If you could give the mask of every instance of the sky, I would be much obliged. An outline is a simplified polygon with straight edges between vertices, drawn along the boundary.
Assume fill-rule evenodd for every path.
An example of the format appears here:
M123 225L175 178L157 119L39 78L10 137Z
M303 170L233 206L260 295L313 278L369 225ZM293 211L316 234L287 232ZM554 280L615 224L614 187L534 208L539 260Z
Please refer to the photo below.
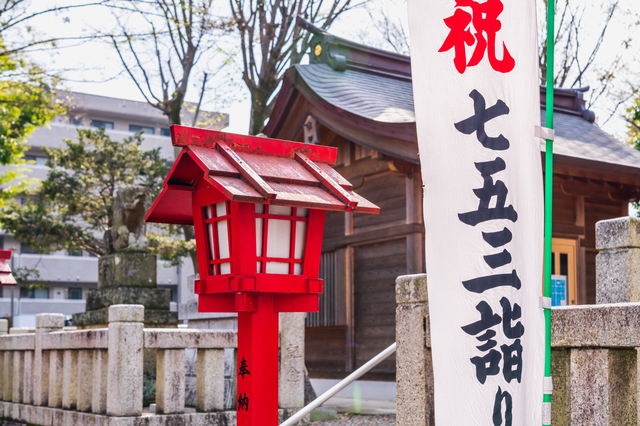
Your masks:
M106 41L60 43L68 46L53 52L49 50L30 52L31 57L48 69L61 74L66 78L62 85L68 90L140 101L145 100L136 86L123 71L121 62L112 46ZM203 109L230 113L230 124L226 131L244 134L248 131L250 104L248 90L242 85L240 67L231 65L210 79L208 95L203 99ZM114 27L117 22L112 13L100 7L91 7L44 15L29 24L42 36L68 37L89 34ZM332 33L364 43L379 44L376 33L368 39L364 28L371 28L372 22L366 9L362 9L351 12L336 22L331 29ZM381 5L369 8L374 15L387 14L390 19L400 22L406 26L406 2L402 0L383 0L374 4ZM628 36L626 27L618 23L610 28L609 44L603 46L600 55L603 62L612 60L620 39ZM617 118L607 123L603 129L619 137L623 137L625 132L624 120ZM201 76L196 72L192 77L192 83L188 90L186 101L197 102ZM32 6L79 4L82 0L32 0ZM202 62L200 70L220 68L215 59L208 63ZM597 29L602 15L596 14L587 22ZM594 108L599 118L608 116L607 111ZM228 73L234 76L234 83L228 87ZM626 4L632 5L639 0L621 0ZM219 14L226 14L227 10L219 10ZM225 7L226 1L216 3ZM214 99L213 91L217 92Z

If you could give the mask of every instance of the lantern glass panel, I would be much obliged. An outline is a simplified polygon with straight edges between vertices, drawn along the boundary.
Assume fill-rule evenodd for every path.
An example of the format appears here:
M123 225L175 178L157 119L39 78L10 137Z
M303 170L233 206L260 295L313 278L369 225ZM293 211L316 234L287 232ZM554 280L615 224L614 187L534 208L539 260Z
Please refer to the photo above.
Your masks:
M204 209L209 252L209 275L227 274L231 273L229 230L229 223L230 219L229 212L229 202L221 202L211 206L206 206Z
M256 255L260 258L263 254L263 227L264 219L262 218L256 218Z
M210 222L207 226L207 230L209 242L209 248L211 260L215 260L216 258L215 242L215 238L213 230L213 226Z
M271 274L288 274L301 275L303 270L303 262L306 245L309 209L282 206L264 205L256 205L256 242L257 272Z
M220 202L215 205L216 209L216 217L218 217L225 216L227 213L227 203L225 202Z
M291 227L291 221L274 219L268 219L267 246L267 257L274 258L288 258L290 255Z
M218 230L219 248L219 255L220 259L229 258L230 255L229 250L228 220L224 220L217 223Z
M289 263L281 262L266 262L266 273L271 274L289 274Z
M269 213L270 215L291 216L292 214L292 209L291 207L281 206L277 206L271 205L273 206L269 206Z
M295 237L295 252L294 259L302 259L305 251L306 233L307 223L298 221L296 224Z

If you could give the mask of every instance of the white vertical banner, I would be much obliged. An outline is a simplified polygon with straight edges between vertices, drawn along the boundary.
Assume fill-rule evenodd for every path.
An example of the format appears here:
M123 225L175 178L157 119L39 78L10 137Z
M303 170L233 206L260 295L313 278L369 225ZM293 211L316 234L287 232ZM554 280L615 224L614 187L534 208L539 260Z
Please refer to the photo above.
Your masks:
M408 0L413 84L420 156L425 192L426 253L432 350L435 385L435 420L437 426L508 426L541 425L544 369L544 316L541 308L543 253L543 221L544 209L539 141L535 136L535 126L540 124L540 103L535 0Z

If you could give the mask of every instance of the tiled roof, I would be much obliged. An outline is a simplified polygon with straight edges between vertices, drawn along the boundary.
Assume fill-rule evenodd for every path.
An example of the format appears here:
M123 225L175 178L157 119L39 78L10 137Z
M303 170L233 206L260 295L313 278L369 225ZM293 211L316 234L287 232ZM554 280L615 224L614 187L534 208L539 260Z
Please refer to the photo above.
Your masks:
M313 64L311 65L296 65L296 70L306 83L315 93L326 101L337 107L370 120L391 123L415 123L415 115L411 81L387 78L379 75L369 74L348 69L344 71L334 71L328 64Z
M347 69L343 71L336 71L326 64L295 65L296 72L316 95L335 107L372 121L387 123L415 123L415 117L412 84L408 78L387 77L379 73L370 73ZM555 112L554 117L555 138L554 154L594 161L640 168L640 152L610 136L599 127L579 116ZM544 153L544 142L540 150ZM540 114L543 118L544 109Z
M591 123L580 117L559 113L555 113L554 118L554 128L556 137L554 143L554 155L560 155L594 161L640 168L640 152L612 137L595 124ZM545 110L541 110L541 122L544 123ZM545 152L545 142L541 141L541 151Z
M331 167L336 158L336 148L246 136L178 126L171 126L173 146L183 146L182 150L165 180L163 189L146 216L146 222L182 224L191 224L193 220L191 197L195 189L196 180L200 178L228 199L234 201L341 211L348 211L378 214L380 208L352 191L353 185Z

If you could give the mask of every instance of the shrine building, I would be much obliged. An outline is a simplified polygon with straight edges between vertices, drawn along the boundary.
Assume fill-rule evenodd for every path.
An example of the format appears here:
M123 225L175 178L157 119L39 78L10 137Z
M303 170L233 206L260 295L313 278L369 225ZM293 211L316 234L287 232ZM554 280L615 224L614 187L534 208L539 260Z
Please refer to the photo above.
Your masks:
M409 57L356 44L308 26L314 34L310 51L310 64L292 66L286 73L272 113L263 131L268 137L338 147L338 159L335 170L352 183L355 191L382 208L378 216L327 211L323 245L320 277L324 279L324 294L320 299L320 312L307 315L306 342L306 364L311 378L340 378L362 365L395 341L395 280L398 275L425 273L422 186ZM557 89L555 96L555 115L553 227L554 274L566 277L568 304L595 304L595 222L627 215L629 203L640 199L640 152L613 138L595 124L595 114L585 108L584 89L571 90ZM390 357L366 376L371 380L395 380L395 357ZM541 119L545 114L545 89L541 88ZM544 144L541 140L541 155L544 168Z

